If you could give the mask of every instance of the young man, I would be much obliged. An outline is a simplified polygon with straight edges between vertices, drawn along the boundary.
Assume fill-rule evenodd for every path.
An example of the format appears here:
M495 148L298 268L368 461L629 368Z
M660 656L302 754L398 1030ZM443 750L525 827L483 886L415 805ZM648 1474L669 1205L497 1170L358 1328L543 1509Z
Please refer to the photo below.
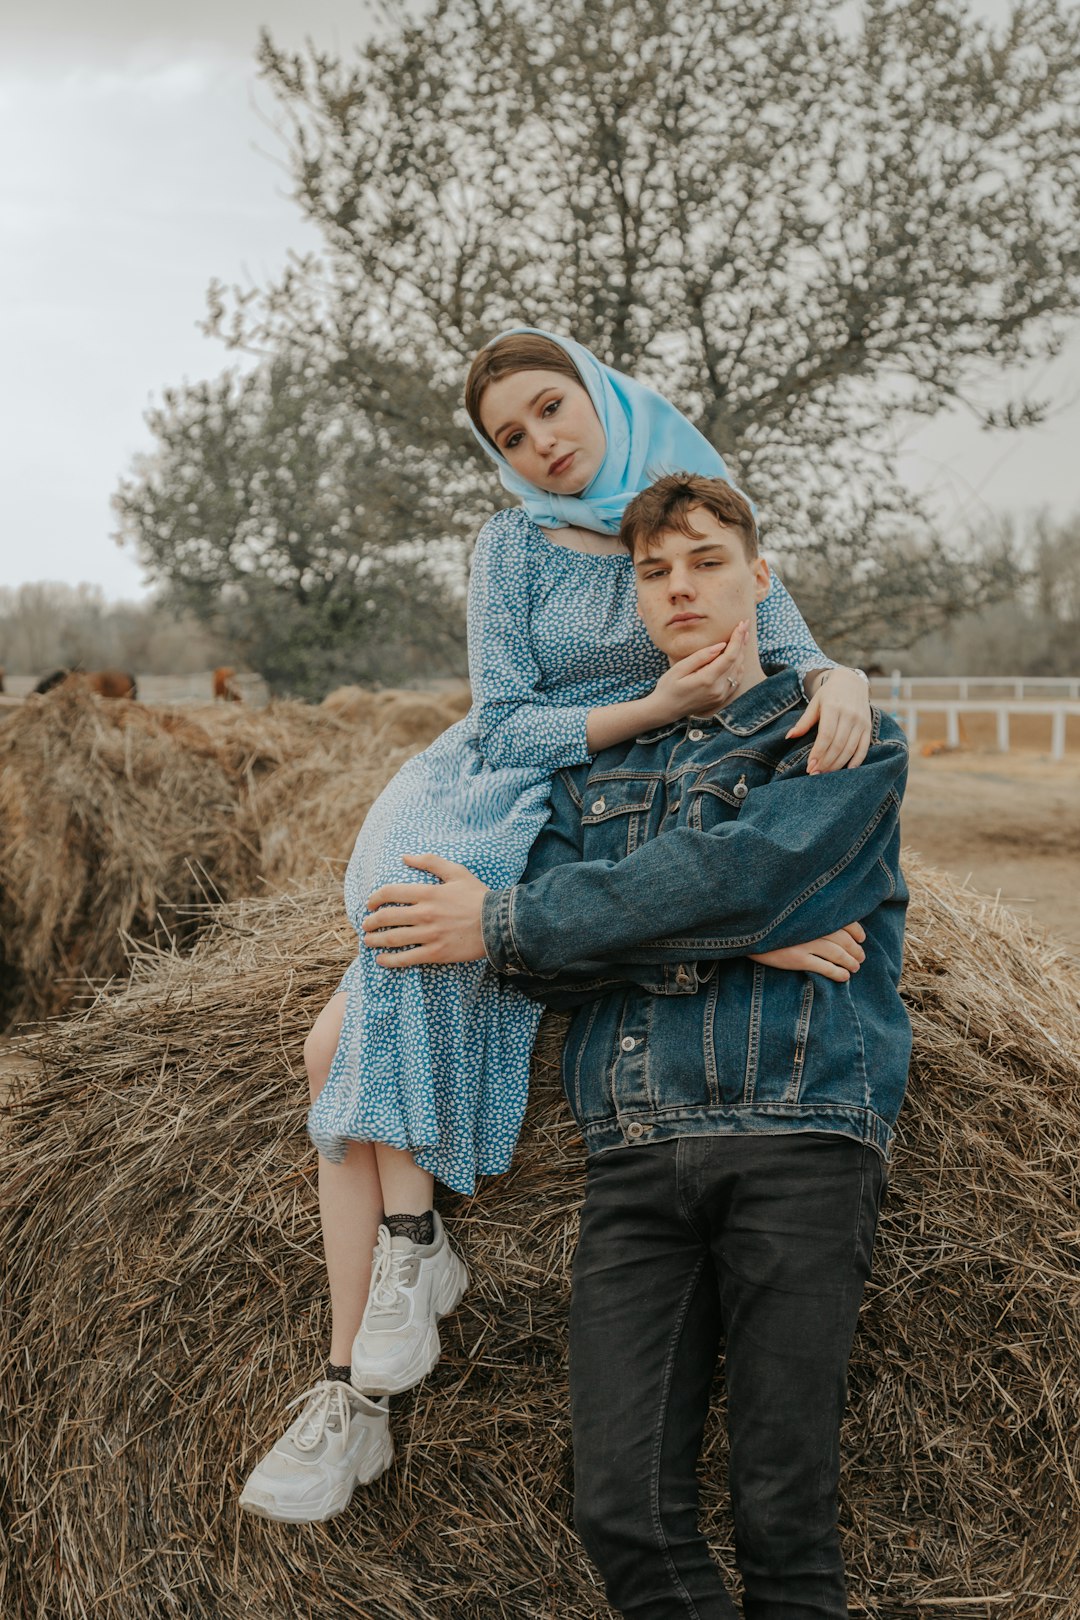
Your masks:
M611 748L556 780L552 815L516 888L491 893L462 867L424 860L442 886L391 885L373 896L366 936L388 966L486 957L529 993L555 1006L576 1006L562 1059L565 1088L590 1158L573 1280L570 1370L578 1530L604 1577L610 1602L633 1620L731 1620L737 1612L697 1527L696 1467L719 1344L724 1339L732 1500L746 1620L839 1620L849 1614L836 1524L840 1426L851 1343L871 1256L892 1129L905 1087L911 1035L898 990L906 893L898 866L898 820L907 749L897 726L877 713L868 758L855 770L808 776L809 744L788 734L805 705L795 674L762 670L751 634L745 677L723 709ZM749 505L723 481L674 475L649 488L628 507L621 532L635 562L640 615L655 642L674 661L728 638L769 588ZM763 965L750 956L838 930L853 916L864 919L865 949L837 934L838 967L811 975Z

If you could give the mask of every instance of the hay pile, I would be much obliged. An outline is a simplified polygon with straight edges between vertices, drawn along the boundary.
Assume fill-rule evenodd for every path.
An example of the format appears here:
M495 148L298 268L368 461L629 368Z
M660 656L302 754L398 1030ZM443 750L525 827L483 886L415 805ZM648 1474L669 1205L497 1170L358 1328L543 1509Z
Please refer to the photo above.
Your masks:
M437 723L440 730L453 720L463 718L470 706L471 694L466 684L449 688L438 695L394 690L373 690L357 686L346 686L335 689L320 703L321 710L348 724L381 727L396 745L409 742L409 733L414 733L417 747L427 741L432 723Z
M290 701L259 709L230 704L179 709L104 702L85 693L59 689L12 712L0 730L0 1024L55 1015L89 993L91 984L126 975L131 942L168 938L183 947L206 925L206 904L320 879L344 865L370 803L404 760L460 717L468 701L455 691L439 698L406 692L360 693L371 702L343 714Z
M203 729L179 711L152 711L130 703L106 703L77 690L59 689L10 715L0 729L0 1011L10 1020L39 1017L67 1006L92 980L103 981L124 970L125 940L169 937L181 944L194 930L193 907L253 891L259 871L253 824L240 801L234 777Z
M260 829L264 877L271 888L284 889L338 875L349 858L359 828L374 799L404 762L467 712L471 701L466 687L435 696L403 691L373 691L347 686L329 695L317 710L306 710L312 730L312 744L256 786L251 805Z
M398 1465L329 1526L299 1530L240 1519L234 1502L243 1476L276 1431L285 1404L318 1370L327 1324L311 1157L303 1138L302 1036L353 947L333 888L317 894L232 906L190 959L143 960L132 988L80 1018L54 1024L37 1043L44 1073L15 1110L1 1171L4 1316L0 1318L8 1557L0 1583L4 1620L166 1620L297 1620L579 1620L608 1613L568 1525L570 1465L564 1365L568 1268L581 1185L580 1150L557 1091L558 1026L542 1032L526 1131L515 1167L472 1200L443 1202L475 1284L444 1332L445 1357L420 1390L393 1403ZM1065 961L1016 919L914 863L906 993L915 1019L916 1055L872 1289L856 1346L846 1444L844 1522L855 1615L1061 1620L1073 1614L1080 1577L1080 1339L1076 1146L1080 1120L1080 983ZM730 1567L730 1528L709 1485L709 1532ZM719 1417L710 1432L707 1478L723 1478Z

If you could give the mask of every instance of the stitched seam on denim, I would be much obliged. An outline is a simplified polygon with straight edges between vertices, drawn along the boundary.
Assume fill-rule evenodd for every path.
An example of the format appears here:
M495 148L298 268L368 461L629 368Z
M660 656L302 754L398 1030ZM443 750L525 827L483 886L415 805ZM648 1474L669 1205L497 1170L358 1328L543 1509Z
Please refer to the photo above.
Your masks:
M649 799L607 807L602 811L589 811L582 814L582 826L587 827L594 827L617 819L622 816L631 816L650 809L651 795Z
M564 769L558 773L567 789L570 796L576 807L580 810L583 806L583 799L578 790L568 770Z
M895 876L886 863L883 856L877 860L889 882L889 898L895 897L896 892L896 881Z
M775 766L776 776L790 774L799 768L809 758L813 744L808 744L799 748L795 753L784 758Z
M727 719L725 711L714 716L731 734L742 737L749 736L762 729L773 720L803 702L801 695L794 694L786 701L780 702L751 724L740 724Z
M610 770L590 772L585 785L586 790L598 784L616 783L629 780L647 782L654 785L665 775L662 770L646 770L629 767L622 767Z
M659 1487L660 1461L675 1358L691 1300L704 1270L705 1260L703 1255L684 1295L669 1346L667 1361L664 1369L661 1399L658 1405L658 1417L650 1481L650 1503L652 1511L654 1532L670 1576L673 1588L685 1602L687 1614L694 1620L701 1620L700 1612L691 1595L684 1586L668 1547L660 1516Z
M677 721L669 725L639 734L633 739L637 743L651 743L671 735L683 722Z
M731 1140L744 1136L760 1137L823 1131L870 1148L883 1164L888 1164L892 1129L871 1110L813 1105L749 1105L745 1118L739 1118L739 1105L715 1110L704 1107L667 1111L677 1117L669 1120L662 1112L651 1115L651 1144L709 1135ZM613 1115L595 1121L579 1122L589 1156L627 1147L622 1127ZM608 1145L596 1146L602 1140Z
M726 936L670 936L654 941L653 946L662 949L686 949L692 945L705 948L728 947L751 947L760 942L799 907L823 889L850 865L886 815L893 809L899 814L900 801L891 789L876 815L842 859L812 884L762 928L753 934L738 937Z
M854 1019L858 1040L858 1062L863 1084L863 1105L869 1107L871 1101L869 1079L866 1065L865 1038L857 1003L852 993L850 979L843 987L849 1007Z
M574 1097L571 1101L571 1107L579 1120L585 1120L585 1110L582 1089L581 1065L601 1005L598 1000L591 1007L586 1025L579 1042L573 1073L574 1087ZM578 1106L574 1107L575 1099Z
M652 1046L651 1039L654 1010L657 1002L652 998L647 998L644 1033L640 1038L642 1043L641 1062L641 1083L645 1096L649 1099L650 1109L654 1110L658 1105L658 1098L654 1095L651 1085L651 1058Z
M714 796L737 808L741 806L741 801L735 797L733 792L717 784L695 784L687 790L697 796L698 803L706 795Z
M776 758L760 749L746 746L729 749L723 756L724 761L747 758L760 763L769 768L775 769L777 765Z
M744 1074L743 1103L752 1103L756 1082L760 1045L763 995L765 974L763 965L755 962L753 970L746 1069Z
M512 965L520 968L525 965L519 948L514 929L514 912L516 901L517 890L516 886L508 890L506 916L506 934L509 944L508 956L510 956Z
M800 1013L796 1029L796 1044L792 1072L784 1101L790 1103L798 1103L802 1075L805 1064L806 1050L814 999L814 989L813 978L808 976L804 989L800 1007Z
M714 975L709 987L703 1020L703 1035L706 1082L710 1101L718 1106L721 1100L713 1034L715 1013L718 996L718 981Z

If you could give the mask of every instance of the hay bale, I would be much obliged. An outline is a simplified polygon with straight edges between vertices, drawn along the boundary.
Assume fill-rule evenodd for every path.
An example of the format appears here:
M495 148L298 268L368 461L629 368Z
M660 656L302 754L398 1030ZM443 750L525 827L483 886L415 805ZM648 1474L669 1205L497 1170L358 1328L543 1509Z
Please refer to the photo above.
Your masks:
M0 1585L4 1615L79 1620L363 1617L367 1620L579 1620L608 1613L568 1524L570 1467L565 1381L565 1315L581 1175L581 1150L557 1089L558 1024L543 1028L526 1128L514 1168L471 1199L442 1201L475 1278L444 1331L445 1356L423 1387L393 1403L398 1465L331 1525L300 1530L243 1520L234 1505L241 1481L280 1423L285 1401L317 1373L328 1324L311 1155L303 1136L302 1036L354 947L335 888L306 895L230 906L190 958L143 959L130 990L48 1030L34 1043L42 1071L15 1106L0 1174L4 1312L0 1320L8 1557ZM875 1271L853 1357L843 1520L855 1611L882 1620L990 1615L1006 1620L1063 1620L1080 1577L1078 1222L1075 1164L1080 1111L1080 982L1065 958L1016 918L914 862L906 990L915 1025L915 1058ZM730 1567L731 1526L717 1503L724 1451L719 1414L708 1435L706 1526Z
M208 902L252 892L258 877L258 855L251 822L239 800L238 785L205 730L182 713L107 702L77 689L62 688L25 704L0 727L0 1011L9 1019L41 1017L65 1008L90 985L125 971L127 941L168 938L180 945L195 935Z
M336 688L322 700L321 709L348 724L375 726L387 719L401 718L411 713L430 723L439 720L438 731L467 714L471 703L469 687L463 683L436 694L391 689L375 690L353 685Z
M381 706L382 692L356 685L346 685L335 689L326 695L320 705L321 709L347 724L357 725L369 723Z
M261 709L231 704L184 708L111 705L68 686L21 706L0 729L0 938L0 1023L55 1015L111 977L126 976L130 942L167 936L183 948L206 923L206 903L322 878L348 860L361 821L376 794L410 754L431 741L462 712L460 694L381 693L370 723L360 728L323 709L298 702L278 702Z
M336 708L327 700L316 710L309 709L309 745L252 784L250 803L260 834L264 878L271 889L291 888L340 874L351 853L360 826L376 796L405 761L468 711L468 690L439 695L343 688L339 692L356 694L367 702L350 709L344 702Z

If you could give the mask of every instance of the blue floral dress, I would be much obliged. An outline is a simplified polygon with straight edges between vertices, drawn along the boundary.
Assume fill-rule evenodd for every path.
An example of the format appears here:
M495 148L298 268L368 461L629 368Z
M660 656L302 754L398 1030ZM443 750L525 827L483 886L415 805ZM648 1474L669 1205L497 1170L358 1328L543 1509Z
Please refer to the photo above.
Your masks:
M557 769L587 760L586 719L594 707L646 696L667 666L636 615L633 567L628 555L583 553L555 543L519 508L497 512L479 535L473 561L468 604L469 665L474 704L468 715L402 768L372 806L358 836L345 879L346 911L359 932L370 892L385 882L429 880L401 864L402 853L434 853L466 865L492 888L515 884L549 812L550 781ZM323 1156L339 1161L351 1139L372 1140L411 1150L417 1163L457 1192L472 1193L477 1175L501 1173L509 1167L524 1111L532 1047L541 1009L482 963L390 969L378 967L374 952L362 947L339 987L348 997L341 1036L327 1083L309 1114L309 1134ZM777 579L757 612L762 661L790 664L801 672L828 666L788 593Z

